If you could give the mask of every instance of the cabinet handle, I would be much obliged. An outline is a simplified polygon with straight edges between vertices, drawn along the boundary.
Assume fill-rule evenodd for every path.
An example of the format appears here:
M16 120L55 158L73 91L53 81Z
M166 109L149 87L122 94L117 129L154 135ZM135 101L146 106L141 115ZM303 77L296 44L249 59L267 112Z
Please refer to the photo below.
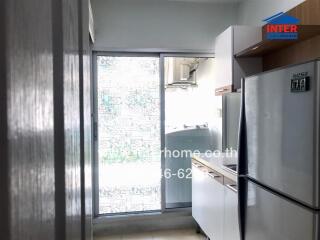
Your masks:
M222 92L229 90L227 88L224 88L222 89L217 90L215 91L219 93Z
M193 166L197 168L203 168L204 166L196 163L192 163Z
M208 173L209 176L215 179L217 178L221 178L222 176L211 173Z
M201 166L197 164L195 164L197 163L192 163L192 166L197 167Z
M236 193L239 191L235 188L237 185L233 185L227 184L226 187Z
M207 169L205 166L198 164L192 163L193 166L199 170L204 173L207 173L208 170Z

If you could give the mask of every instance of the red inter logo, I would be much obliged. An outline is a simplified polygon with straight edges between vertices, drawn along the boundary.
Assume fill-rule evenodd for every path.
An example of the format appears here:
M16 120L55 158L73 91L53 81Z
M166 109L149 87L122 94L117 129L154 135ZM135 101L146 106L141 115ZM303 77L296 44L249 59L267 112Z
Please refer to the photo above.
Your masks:
M297 33L298 31L298 25L284 24L275 25L273 24L268 24L267 27L267 32L270 33L276 32L281 33Z
M297 25L300 21L300 20L294 17L288 15L282 12L275 15L264 20L267 24L267 39L274 40L278 39L279 40L296 40L298 37L298 25Z

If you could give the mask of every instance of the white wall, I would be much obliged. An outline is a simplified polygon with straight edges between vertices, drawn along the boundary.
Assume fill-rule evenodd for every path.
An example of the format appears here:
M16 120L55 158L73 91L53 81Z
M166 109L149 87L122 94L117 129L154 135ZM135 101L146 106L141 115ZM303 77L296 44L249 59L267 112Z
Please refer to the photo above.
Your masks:
M239 25L246 25L259 26L264 24L262 20L275 14L281 12L285 12L291 9L304 1L305 0L245 0L239 4L238 21Z
M150 49L154 48L158 49L179 50L194 50L213 51L213 46L215 37L230 25L235 24L237 20L237 4L231 3L199 3L163 1L158 0L92 0L92 4L96 31L96 41L94 45L94 50L127 49Z

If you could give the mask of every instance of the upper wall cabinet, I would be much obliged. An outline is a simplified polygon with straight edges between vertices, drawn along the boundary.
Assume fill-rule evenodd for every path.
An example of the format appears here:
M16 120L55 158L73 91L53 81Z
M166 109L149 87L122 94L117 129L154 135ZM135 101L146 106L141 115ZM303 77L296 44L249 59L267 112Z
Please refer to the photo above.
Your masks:
M262 36L262 40L249 46L245 49L235 53L236 59L252 57L262 57L263 61L263 71L267 71L273 69L285 66L313 60L320 57L320 19L319 15L320 9L320 0L307 0L285 13L288 15L294 17L300 20L298 27L298 38L294 40L269 40L267 37L267 25L261 26Z
M245 58L237 59L233 56L237 53L261 41L262 37L261 31L261 27L239 26L231 26L228 28L216 38L215 49L216 73L215 80L215 84L216 88L215 91L216 95L222 95L229 92L235 91L241 87L241 78L257 73L262 71L262 58Z

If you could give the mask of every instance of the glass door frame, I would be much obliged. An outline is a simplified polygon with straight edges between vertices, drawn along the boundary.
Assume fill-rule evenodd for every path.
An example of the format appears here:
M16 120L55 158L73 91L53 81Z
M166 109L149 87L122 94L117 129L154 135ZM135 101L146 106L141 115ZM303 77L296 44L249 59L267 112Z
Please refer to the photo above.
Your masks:
M98 146L98 119L97 76L97 56L134 57L159 57L160 90L160 130L161 144L160 142L161 150L161 176L164 176L165 166L165 157L164 153L165 147L165 90L164 67L164 61L165 57L193 57L214 58L214 53L194 52L175 52L163 53L163 51L153 52L120 51L122 52L114 51L93 51L92 54L92 121L92 146L93 152L92 171L92 186L93 192L92 196L93 204L92 208L94 218L105 216L117 216L122 217L127 215L142 214L153 212L162 213L174 211L177 209L166 209L166 182L164 177L161 177L161 210L136 212L125 214L99 214L99 169Z
M161 157L162 175L161 183L162 193L161 191L162 197L161 199L162 213L166 212L170 212L179 210L190 209L190 207L188 207L166 208L166 180L163 176L165 176L165 170L166 164L164 151L166 146L165 137L165 78L164 74L165 70L165 58L167 57L188 58L213 58L215 57L214 53L189 52L172 52L168 53L160 53L160 64L161 98L161 148L162 152ZM214 91L214 89L211 90Z

